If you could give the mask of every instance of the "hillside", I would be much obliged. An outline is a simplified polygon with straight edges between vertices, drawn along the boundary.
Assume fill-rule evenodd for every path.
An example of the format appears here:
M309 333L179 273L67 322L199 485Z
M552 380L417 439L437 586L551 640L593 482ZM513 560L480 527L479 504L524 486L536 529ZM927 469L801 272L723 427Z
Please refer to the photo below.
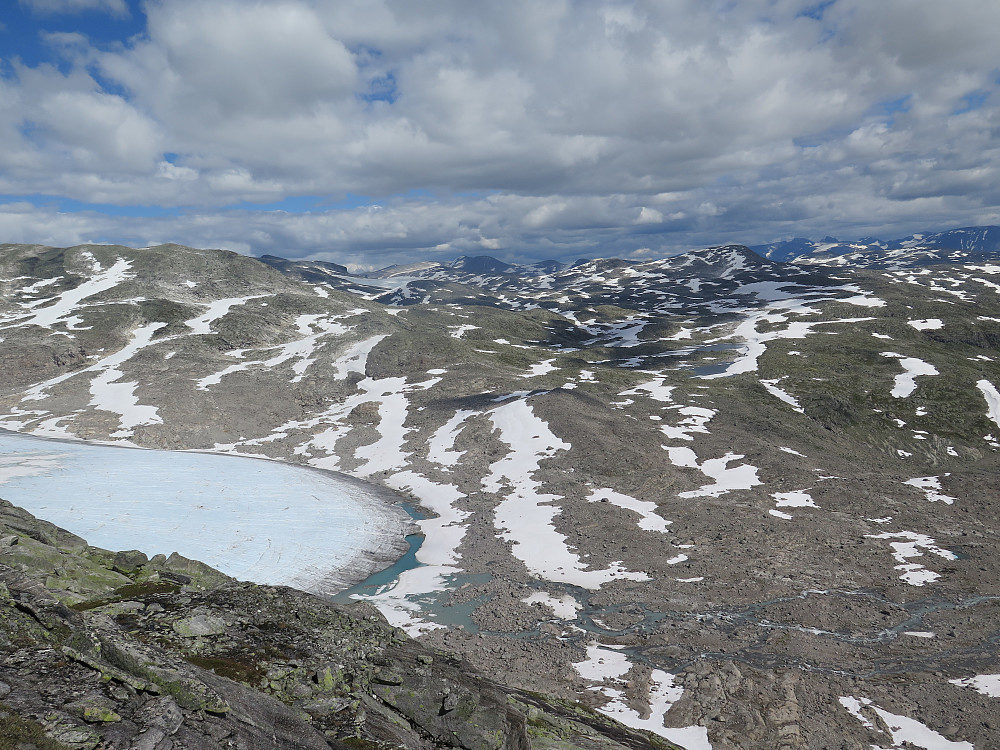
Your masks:
M139 250L115 246L52 247L0 245L0 427L19 432L160 448L251 454L337 471L405 493L425 511L417 568L403 572L391 589L361 591L390 621L427 647L451 651L511 687L569 697L689 748L900 748L919 737L945 748L989 748L1000 721L997 698L998 490L1000 435L1000 266L984 257L926 264L779 262L737 245L643 263L603 260L525 269L476 258L450 266L429 263L367 279L315 264L264 262L230 253L168 246Z

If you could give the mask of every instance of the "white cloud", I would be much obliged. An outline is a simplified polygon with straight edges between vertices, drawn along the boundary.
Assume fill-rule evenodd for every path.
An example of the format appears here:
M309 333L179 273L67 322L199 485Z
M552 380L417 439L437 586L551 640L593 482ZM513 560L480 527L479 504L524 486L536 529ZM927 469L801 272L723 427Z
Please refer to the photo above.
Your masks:
M119 46L96 49L78 35L54 40L71 69L21 67L0 83L0 190L13 195L39 193L95 202L180 206L207 220L218 206L299 196L369 195L386 204L382 211L325 212L308 217L261 213L250 237L223 212L207 223L254 250L289 241L287 252L320 252L324 230L333 246L401 253L407 248L524 247L539 253L580 255L597 246L621 253L668 250L732 240L756 242L794 234L882 234L980 221L1000 204L1000 153L995 136L1000 107L992 30L1000 21L1000 5L984 0L955 0L946 6L930 0L836 0L816 19L804 13L816 5L804 0L744 0L739 3L578 0L481 4L391 0L260 0L154 0L147 5L147 32Z

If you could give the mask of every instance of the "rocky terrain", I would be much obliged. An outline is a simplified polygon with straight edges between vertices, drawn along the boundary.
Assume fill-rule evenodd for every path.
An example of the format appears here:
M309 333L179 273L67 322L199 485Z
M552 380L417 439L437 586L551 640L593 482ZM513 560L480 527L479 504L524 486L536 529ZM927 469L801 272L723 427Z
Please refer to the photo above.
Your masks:
M305 748L444 747L519 750L530 748L670 749L669 743L624 728L596 713L569 703L507 689L478 675L460 660L426 649L386 623L370 605L339 606L297 590L237 582L206 566L176 555L148 557L139 551L108 552L4 502L0 504L0 746L15 748L133 748L143 750L178 748Z
M997 458L1000 447L1000 266L989 252L930 252L915 243L881 263L862 256L781 263L735 245L644 263L604 260L523 267L475 257L451 265L419 264L358 278L331 264L252 259L230 253L169 246L152 248L0 246L0 427L36 435L256 455L338 471L408 494L426 513L416 563L386 586L356 588L340 598L362 597L425 648L449 650L506 685L520 702L529 691L557 694L688 748L991 748L1000 732ZM227 584L228 607L266 594L266 589ZM216 606L221 593L191 594L182 616Z

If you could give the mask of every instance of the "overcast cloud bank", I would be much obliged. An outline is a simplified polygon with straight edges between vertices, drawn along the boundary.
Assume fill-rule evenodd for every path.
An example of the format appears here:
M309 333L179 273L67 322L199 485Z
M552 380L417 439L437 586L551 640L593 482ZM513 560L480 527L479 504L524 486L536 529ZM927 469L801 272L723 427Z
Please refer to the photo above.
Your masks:
M490 3L360 0L329 3L304 0L159 0L140 6L119 0L21 0L34 21L48 61L32 65L4 55L0 83L0 173L0 240L63 245L86 241L173 242L377 266L417 257L446 258L477 251L508 258L603 256L651 257L721 242L761 243L792 236L893 236L960 225L1000 223L1000 107L995 29L1000 27L1000 5L990 0L838 0L822 3L788 0L601 2L594 0ZM112 43L94 43L89 25L145 15L144 33ZM47 23L74 12L80 31L48 31Z

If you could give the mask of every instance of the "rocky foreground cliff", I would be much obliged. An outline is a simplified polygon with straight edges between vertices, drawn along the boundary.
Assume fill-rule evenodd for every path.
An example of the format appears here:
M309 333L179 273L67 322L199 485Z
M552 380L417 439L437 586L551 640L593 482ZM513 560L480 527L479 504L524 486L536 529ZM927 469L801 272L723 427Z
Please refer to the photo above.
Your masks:
M113 552L88 546L84 540L0 500L0 748L156 750L218 748L467 748L471 750L525 750L529 748L666 749L674 747L660 739L627 729L579 705L504 688L453 657L424 648L388 623L368 604L344 607L296 590L237 582L198 562L175 555L149 557L137 551Z

